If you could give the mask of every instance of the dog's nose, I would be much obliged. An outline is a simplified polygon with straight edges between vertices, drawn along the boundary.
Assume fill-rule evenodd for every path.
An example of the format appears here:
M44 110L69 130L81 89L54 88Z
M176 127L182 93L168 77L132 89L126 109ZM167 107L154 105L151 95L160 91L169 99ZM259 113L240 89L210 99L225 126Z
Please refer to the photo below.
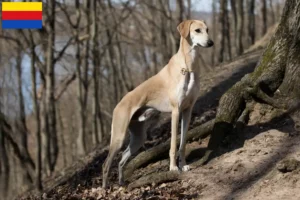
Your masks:
M207 44L208 44L209 48L210 47L214 45L214 42L211 40L209 40Z

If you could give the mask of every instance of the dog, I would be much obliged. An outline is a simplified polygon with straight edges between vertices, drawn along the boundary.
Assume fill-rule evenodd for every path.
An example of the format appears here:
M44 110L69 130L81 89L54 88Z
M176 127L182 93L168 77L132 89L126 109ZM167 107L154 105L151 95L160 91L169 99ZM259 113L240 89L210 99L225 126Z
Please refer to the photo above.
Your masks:
M144 143L146 139L146 131L148 122L156 113L156 111L163 112L171 112L171 142L169 154L170 160L170 164L169 169L175 171L179 170L188 171L189 167L186 163L185 156L186 136L191 117L192 109L198 97L199 89L199 75L200 71L197 51L202 47L210 47L214 45L208 34L208 28L204 21L200 20L185 20L176 27L180 34L180 46L178 52L171 58L169 62L161 71L138 86L132 91L126 94L114 109L111 130L111 139L108 156L103 166L103 180L102 187L106 189L107 183L108 175L113 159L122 147L128 127L130 132L130 142L126 150L123 152L121 160L119 163L119 184L123 185L123 168L130 156L137 152ZM176 164L176 143L178 130L179 118L180 114L182 115L181 124L181 137L179 151L179 169Z

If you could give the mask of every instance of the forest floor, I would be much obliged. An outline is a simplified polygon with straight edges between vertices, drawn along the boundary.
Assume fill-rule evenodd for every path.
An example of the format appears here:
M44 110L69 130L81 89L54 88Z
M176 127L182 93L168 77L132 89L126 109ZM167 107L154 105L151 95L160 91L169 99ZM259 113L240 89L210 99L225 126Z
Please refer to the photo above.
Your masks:
M213 200L222 199L300 199L300 133L295 128L295 122L289 116L283 115L275 119L257 104L250 116L249 123L241 133L228 135L209 163L203 166L195 168L182 174L180 180L164 183L147 185L130 190L126 187L120 187L117 183L117 160L114 162L109 182L111 186L107 191L101 188L102 179L101 168L107 153L107 148L96 149L86 157L82 158L72 166L60 172L44 182L45 191L41 194L33 190L19 197L21 199L140 199L209 199ZM221 95L246 74L253 71L263 51L258 49L247 53L229 63L225 63L208 72L203 72L201 80L201 94L194 111L191 129L215 117L218 101ZM150 131L145 147L141 151L149 149L168 139L170 135L169 115L162 115L160 123ZM135 171L129 178L129 182L149 174L168 170L168 154L163 159L154 162ZM209 137L187 144L187 149L194 149L188 155L187 161L191 164L203 155L209 139ZM119 161L121 152L117 158Z

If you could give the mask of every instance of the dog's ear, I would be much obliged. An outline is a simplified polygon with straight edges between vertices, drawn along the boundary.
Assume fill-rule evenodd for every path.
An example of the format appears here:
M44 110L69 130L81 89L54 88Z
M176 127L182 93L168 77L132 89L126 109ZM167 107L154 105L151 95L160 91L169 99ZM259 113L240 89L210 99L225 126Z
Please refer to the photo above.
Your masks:
M178 33L179 32L181 36L181 37L186 38L188 37L190 31L190 27L193 21L194 20L186 20L182 22L177 26Z

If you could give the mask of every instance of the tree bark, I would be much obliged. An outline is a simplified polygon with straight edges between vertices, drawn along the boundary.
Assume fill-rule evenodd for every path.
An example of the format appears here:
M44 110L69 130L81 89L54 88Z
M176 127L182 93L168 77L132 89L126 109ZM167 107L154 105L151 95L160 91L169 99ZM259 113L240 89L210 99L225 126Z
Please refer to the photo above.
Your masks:
M220 34L220 46L218 59L219 63L223 62L224 60L225 54L224 56L225 50L225 44L226 26L226 21L225 23L226 14L227 0L220 0L220 4L219 21L221 29Z
M55 68L54 64L55 38L55 14L56 0L49 0L48 3L48 19L47 30L48 34L47 53L46 60L47 58L46 69L46 74L45 78L46 82L46 106L47 124L48 128L46 130L48 131L47 135L49 136L50 148L50 164L49 169L51 174L54 170L56 165L58 153L59 149L58 150L58 145L56 125L56 110L54 94L55 90Z
M247 5L248 9L248 42L249 46L255 43L255 37L256 33L255 24L255 0L248 0L248 7Z
M184 17L184 4L183 0L176 0L176 10L177 22L179 22L179 23L183 21Z
M33 110L36 126L36 130L35 134L36 138L36 159L35 180L35 185L38 190L42 190L42 156L41 152L42 148L41 141L41 128L40 113L37 95L37 90L36 86L37 84L36 79L35 58L35 47L32 32L30 32L30 38L31 44L30 48L31 52L31 78L32 92Z
M4 116L0 116L0 162L1 166L0 179L1 180L0 185L0 190L2 194L3 192L4 198L7 194L8 186L8 184L5 184L9 182L9 174L10 172L9 161L5 145L6 141L5 143L4 130L3 125L4 127L3 122L1 118ZM2 115L1 110L0 111L0 115Z
M230 2L232 13L233 19L234 35L236 39L234 42L234 47L235 45L236 52L238 52L238 28L237 30L238 22L238 18L236 6L237 4L236 5L236 0L231 0L230 1ZM237 0L238 1L240 0ZM238 8L239 10L239 7Z
M244 51L243 46L243 40L244 22L244 1L242 0L237 0L238 17L237 18L237 33L236 37L237 51L237 55L241 55L243 52Z
M268 0L262 0L261 14L262 16L262 33L261 31L262 36L266 34L267 30L267 3L266 1Z
M84 115L83 88L83 82L81 65L82 63L80 53L81 53L80 42L80 33L78 28L80 24L81 19L81 15L80 4L79 0L75 0L76 14L76 25L74 26L75 30L76 50L76 71L78 79L77 95L78 101L79 110L78 125L78 134L76 139L77 151L77 155L84 155L86 151L85 140L84 142L85 130L85 119Z
M269 4L271 19L271 25L274 25L276 23L275 10L274 12L273 1L271 0L269 0Z
M224 12L225 10L225 22L224 20L225 24L225 34L227 50L227 60L231 60L232 58L231 42L230 25L229 18L228 7L227 9L228 5L228 4L227 0L226 1L226 6Z
M92 28L92 37L93 45L92 49L93 59L93 80L94 84L93 111L93 123L94 129L93 127L94 134L93 132L94 138L94 143L98 144L96 143L102 142L104 130L103 129L103 122L102 115L100 111L99 81L100 79L100 63L101 63L100 59L101 59L99 50L98 35L98 30L97 17L98 11L97 6L97 2L98 1L94 0L92 2L93 7L92 14L92 19L93 23Z
M217 5L217 0L213 0L212 3L212 33L213 41L217 42L216 41L217 30L215 29L217 29L216 20L217 12L216 7L217 7L216 3ZM212 48L211 63L212 66L215 66L216 49L216 46L215 44Z
M187 0L187 13L186 17L187 19L191 19L191 0Z
M99 117L100 112L99 111L99 93L98 95L99 89L99 81L98 83L99 77L99 62L98 58L99 54L98 47L99 49L98 42L98 34L97 17L96 19L97 11L97 4L96 0L92 0L91 4L92 4L93 7L92 12L92 39L91 37L93 44L92 50L93 58L93 82L94 86L93 103L93 142L94 144L98 144L102 139L102 131L100 132L99 128L100 130L99 124L100 126L98 115ZM100 136L101 138L98 137Z
M17 71L18 87L19 107L19 115L17 120L16 121L16 126L17 130L16 131L18 135L20 135L20 145L18 141L20 150L23 154L24 158L23 162L29 163L30 165L34 166L34 164L33 160L30 155L28 149L28 138L27 136L28 132L26 122L25 108L24 101L23 93L22 68L22 48L20 45L16 47L19 49L17 50L16 67ZM25 184L31 183L31 179L26 175L26 171L25 170L24 183ZM18 137L16 140L19 141Z

